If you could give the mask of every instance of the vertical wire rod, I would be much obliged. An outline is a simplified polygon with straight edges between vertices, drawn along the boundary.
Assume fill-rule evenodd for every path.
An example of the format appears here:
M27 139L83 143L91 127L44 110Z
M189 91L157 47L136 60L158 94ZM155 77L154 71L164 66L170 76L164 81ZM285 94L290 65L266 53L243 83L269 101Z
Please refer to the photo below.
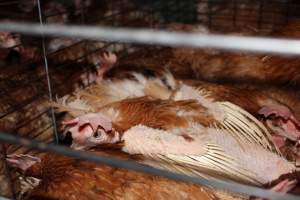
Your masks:
M51 80L50 80L48 64L47 56L45 42L45 38L43 33L41 31L42 41L42 47L44 60L45 68L46 73L47 81L49 96L49 101L52 102L53 100L52 93ZM58 143L58 136L56 122L55 113L53 108L52 105L50 110L52 119L54 134L55 138L55 142ZM37 0L37 1L39 16L40 25L42 28L43 24L42 11L41 7L40 0Z

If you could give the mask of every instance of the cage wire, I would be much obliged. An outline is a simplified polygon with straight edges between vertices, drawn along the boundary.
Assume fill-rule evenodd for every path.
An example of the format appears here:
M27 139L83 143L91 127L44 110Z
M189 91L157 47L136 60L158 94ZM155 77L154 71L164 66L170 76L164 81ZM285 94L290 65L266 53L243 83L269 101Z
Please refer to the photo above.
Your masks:
M160 45L175 47L179 46L184 47L211 48L230 50L239 50L257 53L272 53L294 55L300 55L300 41L295 39L285 39L265 38L253 37L239 36L221 35L193 33L177 33L171 32L134 29L128 29L104 27L80 26L70 26L54 25L42 26L35 24L0 23L0 30L11 31L17 31L26 34L31 34L38 35L42 33L49 36L55 36L83 38L92 40L96 40L133 43L143 44Z
M48 64L47 54L46 50L45 39L43 34L41 34L42 40L42 48L44 60L45 71L47 79L47 83L49 96L49 102L53 102L52 91L52 87L49 73ZM55 113L53 108L51 107L50 109L53 127L53 131L54 137L55 142L58 143L58 136L56 124ZM41 6L40 0L37 0L37 1L39 16L40 25L43 26L44 24L43 20L43 16Z
M284 195L257 188L234 183L228 183L217 180L209 180L182 175L155 169L133 163L128 163L110 158L101 158L87 153L74 151L63 147L38 143L37 141L51 143L59 138L53 109L46 106L47 101L52 101L56 94L63 95L72 92L75 88L68 88L61 83L67 83L80 85L82 76L88 79L88 74L97 63L91 61L97 55L108 49L124 55L131 51L138 50L140 46L131 43L141 44L141 49L143 44L174 46L206 47L234 50L250 51L256 53L270 53L290 55L300 55L300 41L284 39L276 39L257 37L246 37L223 35L182 33L162 31L170 23L204 24L216 33L224 33L243 30L247 21L246 30L253 30L261 36L280 27L299 16L297 9L300 5L297 1L289 0L194 0L181 1L177 0L152 1L146 0L129 1L125 0L112 1L94 1L95 5L81 1L81 5L77 7L70 0L56 1L65 5L65 9L61 9L58 5L54 10L47 8L47 1L32 0L0 1L0 19L8 18L22 23L0 22L0 31L12 31L17 37L20 32L25 37L14 45L4 49L8 54L6 63L1 63L0 92L4 99L1 103L0 122L1 133L0 140L6 144L10 143L16 145L5 145L6 154L31 152L35 156L40 152L31 150L33 149L48 151L78 158L144 172L190 182L218 187L237 192L273 199L299 199L292 195ZM22 62L22 68L14 66L21 62L12 58L22 47L26 48L29 43L41 49L41 53ZM33 139L32 141L5 134L4 132L14 133L21 136ZM13 12L13 8L21 11L20 7L26 8L26 12ZM67 69L78 67L79 73L74 73ZM14 184L13 190L15 198L19 195ZM18 175L16 173L12 178L13 183L17 182ZM56 45L55 41L64 41L62 46ZM35 76L30 75L27 71L34 71ZM80 24L77 26L66 26L71 24ZM60 61L53 63L53 58ZM18 101L15 100L17 96L21 96ZM89 9L94 6L100 9ZM68 15L68 20L63 20ZM144 28L143 30L132 28ZM35 65L43 66L39 68Z

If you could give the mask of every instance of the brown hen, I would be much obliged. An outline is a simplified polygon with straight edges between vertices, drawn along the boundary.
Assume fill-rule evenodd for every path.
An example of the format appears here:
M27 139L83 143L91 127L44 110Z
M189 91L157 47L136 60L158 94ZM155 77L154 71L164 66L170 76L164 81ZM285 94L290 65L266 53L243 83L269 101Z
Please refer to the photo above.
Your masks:
M14 156L8 159L12 164L25 170L25 176L31 176L41 179L39 185L31 191L25 199L51 199L70 200L111 199L128 199L132 200L137 199L178 199L194 200L198 199L209 200L215 200L217 199L212 190L207 188L186 183L174 181L159 177L136 172L123 169L119 169L104 165L96 165L95 163L78 160L68 157L49 154L45 154L38 163L38 158L24 155L18 156ZM111 151L98 151L97 154L104 156L113 156L127 160L131 158L127 155L119 152ZM23 161L20 165L13 164L19 160ZM29 164L24 167L27 161Z

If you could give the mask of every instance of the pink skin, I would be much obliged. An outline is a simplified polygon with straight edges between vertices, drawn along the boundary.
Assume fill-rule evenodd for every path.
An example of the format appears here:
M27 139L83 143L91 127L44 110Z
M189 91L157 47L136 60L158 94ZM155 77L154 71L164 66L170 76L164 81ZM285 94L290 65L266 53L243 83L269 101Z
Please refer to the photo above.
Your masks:
M37 162L41 162L40 158L28 155L21 154L19 155L7 155L6 161L13 167L20 169L24 172L33 165L37 163Z
M262 108L257 112L262 115L266 118L271 117L269 116L274 115L277 119L277 124L276 126L272 124L272 123L268 118L266 121L267 125L277 134L283 137L277 137L275 141L274 142L280 146L285 142L285 138L287 138L293 141L298 141L300 138L300 124L298 120L295 117L290 110L290 109L285 106L281 105L275 105L271 106L266 106Z
M99 113L97 114L93 113L89 113L78 117L69 121L65 122L62 123L65 125L76 125L79 129L87 124L90 125L93 130L95 132L100 125L105 131L109 131L112 129L112 125L110 119Z
M117 60L117 56L113 53L109 52L108 53L104 53L102 57L101 58L101 62L98 67L96 80L94 80L98 83L102 81L104 76L104 73L113 67Z
M109 142L113 142L112 143L116 142L119 138L117 132L114 136L116 137L110 137L108 133L106 132L114 131L112 127L112 123L110 119L99 113L90 113L81 116L69 121L62 123L64 124L71 127L68 131L72 133L73 142L71 147L75 149L82 149L87 147L94 146L97 144L101 144Z
M16 43L14 39L13 39L11 34L7 32L0 32L0 60L4 60L6 57L9 51L9 50L5 49L13 46L15 46Z
M294 180L291 181L287 179L284 180L277 184L273 187L272 186L271 191L278 192L286 193L287 192L294 188L296 186L297 182L298 181ZM257 198L257 197L255 198L251 198L251 200L266 200L268 199L261 198Z
M0 47L3 48L9 48L14 46L17 45L17 41L16 40L11 33L5 32L0 32Z

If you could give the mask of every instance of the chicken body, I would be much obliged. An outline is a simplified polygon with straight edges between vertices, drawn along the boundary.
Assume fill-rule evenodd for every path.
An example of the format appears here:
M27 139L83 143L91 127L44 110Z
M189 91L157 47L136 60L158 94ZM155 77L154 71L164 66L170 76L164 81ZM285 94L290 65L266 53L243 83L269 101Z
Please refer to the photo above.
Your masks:
M195 86L207 92L211 98L217 101L229 101L243 108L259 119L263 119L266 124L275 135L273 139L278 147L282 147L286 142L286 138L293 141L297 141L300 137L299 117L300 109L298 105L299 97L293 92L282 88L278 92L278 88L272 88L268 86L260 87L247 84L243 86L224 85L196 80L183 80L184 83ZM235 57L226 56L224 57L218 55L224 55L217 51L205 50L201 51L188 49L175 49L173 50L166 48L162 50L151 48L143 52L138 52L133 54L129 57L120 60L119 67L115 67L115 71L124 69L129 69L125 66L140 66L140 68L136 67L139 71L145 65L150 66L156 72L163 71L159 66L168 66L171 72L177 77L185 78L183 77L196 78L218 81L226 81L225 76L231 78L235 76L231 73L237 73L237 78L232 80L238 81L238 76L244 77L251 76L261 76L261 73L243 65L248 65L247 60L238 61L237 64L231 64L235 67L230 67L231 72L221 78L219 76L223 76L225 68L224 64L235 62ZM157 87L150 84L145 89L145 94L157 98L168 99L170 96L170 92L166 90L160 90L161 87ZM266 68L265 64L259 65L260 60L258 56L242 54L236 54L237 56L249 58L253 64ZM207 67L205 62L212 62L212 65L221 67L219 72L214 71L212 67ZM246 76L242 75L242 70L251 70L246 72ZM115 77L118 73L112 73ZM161 52L160 54L154 53L158 51ZM272 69L276 70L276 67L272 67ZM176 87L181 87L178 83ZM212 76L208 75L212 72ZM281 76L285 78L289 76ZM264 78L260 80L264 82ZM271 115L275 114L275 118Z
M173 55L175 59L171 58L169 65L171 69L173 68L172 72L179 78L193 78L217 82L231 82L239 84L242 83L255 83L259 85L264 84L283 86L287 86L297 88L299 84L300 71L299 70L300 60L295 57L281 56L257 55L242 53L227 53L208 49L200 50L181 48L173 49ZM275 31L268 35L271 37L279 37L293 39L299 39L300 35L300 21L294 21L277 31Z
M225 131L217 131L211 128L206 129L202 127L195 126L188 129L174 130L164 132L142 126L137 126L124 133L123 138L125 145L121 148L125 151L132 154L142 154L152 159L159 161L158 163L151 161L149 163L154 166L174 170L178 170L182 172L193 174L198 174L194 171L198 171L199 174L204 173L221 178L228 178L243 182L246 180L255 184L265 184L277 179L282 175L293 172L295 168L293 164L288 162L283 158L257 145L249 144L242 144L235 138ZM176 136L180 133L185 133L185 135ZM209 164L207 166L206 159L208 159ZM222 154L222 159L217 156ZM223 164L219 166L218 161ZM188 165L181 168L181 165ZM138 144L143 144L143 146L138 146ZM213 162L217 158L218 162Z
M268 134L263 134L264 142L258 142L255 135L251 140L252 133L259 129L267 132L254 118L242 111L237 111L244 114L231 118L231 114L240 108L217 103L227 100L248 110L252 113L257 114L262 106L277 105L277 101L260 94L250 98L242 94L240 89L208 85L208 90L196 92L184 85L178 85L179 89L174 92L165 90L167 94L162 100L143 98L121 100L130 97L148 95L145 81L140 81L140 76L134 75L135 79L142 85L137 96L133 90L129 90L128 94L132 94L107 102L105 107L97 106L93 103L88 103L93 110L83 109L81 114L75 114L76 119L66 123L70 128L74 140L73 147L80 148L87 146L124 142L123 151L133 154L143 154L146 158L146 164L151 160L156 160L154 166L162 167L157 163L162 161L171 160L176 167L166 161L162 168L178 171L178 165L190 166L193 170L184 170L179 167L179 171L200 175L202 168L207 173L254 184L265 184L279 178L282 174L294 172L295 167L284 159L273 153L277 151L270 139ZM148 131L152 135L158 134L158 138L162 135L171 135L176 142L173 144L191 145L195 148L182 150L187 154L182 155L174 147L174 153L169 145L169 151L158 145L157 141L143 136ZM225 169L215 164L205 163L202 159L208 155L210 147L216 145L219 152L211 152L215 156L220 154L229 159L224 162ZM147 140L155 149L134 149L140 144L146 144ZM255 165L256 162L261 162L270 157L270 165ZM112 83L124 75L114 76L112 71L106 75L111 76ZM262 155L256 161L251 160L254 155ZM111 129L107 129L102 125L112 123ZM221 141L217 140L219 132L224 137ZM142 140L135 143L130 143L134 138ZM268 176L262 177L268 170L272 171ZM137 136L131 131L136 132L144 132ZM227 151L228 146L234 146L231 151ZM96 114L81 115L92 111ZM196 162L189 156L196 156ZM176 53L170 57L178 58ZM251 169L250 164L258 167ZM218 53L209 51L209 55ZM245 152L248 148L254 150ZM228 162L233 157L233 163ZM191 132L194 128L198 132ZM244 126L238 123L245 122ZM209 135L212 137L206 137L202 135ZM197 145L199 152L195 151ZM236 97L232 102L231 97ZM209 128L216 125L215 129ZM133 136L130 140L126 137ZM106 117L98 117L102 114ZM95 95L90 91L91 96ZM170 141L166 140L165 145ZM225 91L225 95L220 90ZM247 117L252 120L247 121ZM236 156L238 153L241 157Z
M240 122L244 121L245 125L235 124L235 120L230 120L233 110L223 110L221 105L206 98L187 86L183 86L174 96L174 100L160 100L143 97L128 99L108 105L100 109L97 114L89 114L81 116L66 123L70 128L73 138L73 149L105 144L115 144L124 151L133 155L140 154L145 156L145 163L164 168L195 175L204 174L255 184L265 184L278 178L283 174L293 172L296 168L283 158L282 158L271 151L276 151L267 135L263 136L257 130L262 128L257 121L247 121L244 115L239 115ZM250 139L252 134L261 136L261 141ZM268 158L270 166L263 163ZM233 131L231 126L237 128L237 132ZM247 132L251 127L253 131ZM106 126L111 122L111 127ZM269 170L268 176L264 175ZM209 128L214 125L217 128ZM221 155L224 159L219 160Z
M217 101L229 101L243 108L265 124L272 134L273 141L277 146L285 151L284 155L293 161L298 160L298 153L295 154L295 149L291 148L285 149L286 145L291 146L295 146L300 137L299 117L300 111L298 103L299 99L299 95L290 91L278 90L277 88L265 87L256 88L255 86L241 85L238 87L230 85L223 85L195 80L183 80L183 82L189 85L192 85L208 92L209 97Z
M242 83L255 84L259 86L263 84L281 86L287 86L296 89L300 82L300 75L299 70L300 60L296 57L265 55L258 55L243 53L235 53L225 52L213 49L201 49L201 50L186 48L177 48L173 49L169 48L148 48L148 49L136 52L120 61L122 62L136 64L152 65L157 67L168 67L176 78L185 79L196 79L222 83L229 83L227 82L238 84ZM271 37L280 37L293 39L297 39L300 37L299 28L300 21L294 21L283 27L279 31L275 31L268 35ZM171 25L171 30L181 30L192 32L209 32L209 31L201 29L197 26L178 26L178 25L173 28Z
M81 90L77 90L73 96L67 95L58 100L58 104L53 105L58 108L58 112L66 111L74 117L87 112L96 112L102 107L108 104L119 101L124 99L138 97L142 97L146 95L146 91L149 85L149 81L153 82L159 86L160 92L159 91L155 93L156 96L160 94L164 96L166 91L169 92L175 89L176 83L173 76L169 73L165 71L161 73L156 74L156 72L150 69L145 69L138 71L130 69L125 73L118 73L115 75L114 69L108 73L108 77L101 81L101 83L93 84L86 88Z
M225 53L210 53L203 51L202 52L191 50L189 50L194 52L189 55L181 50L180 57L185 63L187 65L191 67L191 75L181 78L194 78L209 81L220 82L249 83L262 84L266 83L272 85L280 86L285 85L296 87L299 85L299 59L295 58L289 58L270 56L262 56L241 54ZM178 63L175 59L174 65L179 67L183 65ZM178 69L173 69L176 74L181 71Z
M101 199L121 199L125 200L144 199L178 199L194 200L198 199L209 200L215 200L217 199L212 190L207 188L181 182L174 181L159 177L112 167L103 165L97 165L91 162L77 160L72 158L56 155L46 154L41 158L41 162L33 165L25 171L25 176L32 176L41 179L40 184L30 192L26 199L54 199L67 200L76 199L80 200ZM131 158L128 155L112 151L102 152L96 154L104 156L115 156L127 160Z
M129 60L121 61L116 67L107 73L107 78L101 82L101 84L94 85L85 90L79 91L75 95L77 100L68 97L64 98L63 104L74 108L79 109L79 114L72 115L74 117L87 112L98 112L101 107L110 103L118 101L123 99L148 95L160 99L169 99L174 91L182 85L173 78L171 74L165 72L163 68L156 67L150 64L147 68L143 67L142 63L130 64ZM229 101L241 107L259 119L264 119L271 131L275 131L275 133L281 135L277 138L273 139L277 146L280 147L285 143L286 137L296 142L300 136L297 117L300 113L297 108L298 99L293 95L287 92L282 91L279 95L270 89L262 91L255 88L241 88L227 85L223 85L194 80L183 80L184 83L195 87L202 91L203 94L214 101ZM265 117L260 113L261 109L270 107L275 110L282 107L290 113L294 120L288 119L288 125L280 119L287 120L287 116L283 116L279 113L276 119L271 118L268 113ZM149 106L152 109L144 110L136 116L141 116L142 112L151 113L153 108ZM206 126L208 123L204 121L204 116L202 119ZM131 127L131 124L123 127ZM201 113L207 112L203 110ZM138 123L133 124L137 125Z

